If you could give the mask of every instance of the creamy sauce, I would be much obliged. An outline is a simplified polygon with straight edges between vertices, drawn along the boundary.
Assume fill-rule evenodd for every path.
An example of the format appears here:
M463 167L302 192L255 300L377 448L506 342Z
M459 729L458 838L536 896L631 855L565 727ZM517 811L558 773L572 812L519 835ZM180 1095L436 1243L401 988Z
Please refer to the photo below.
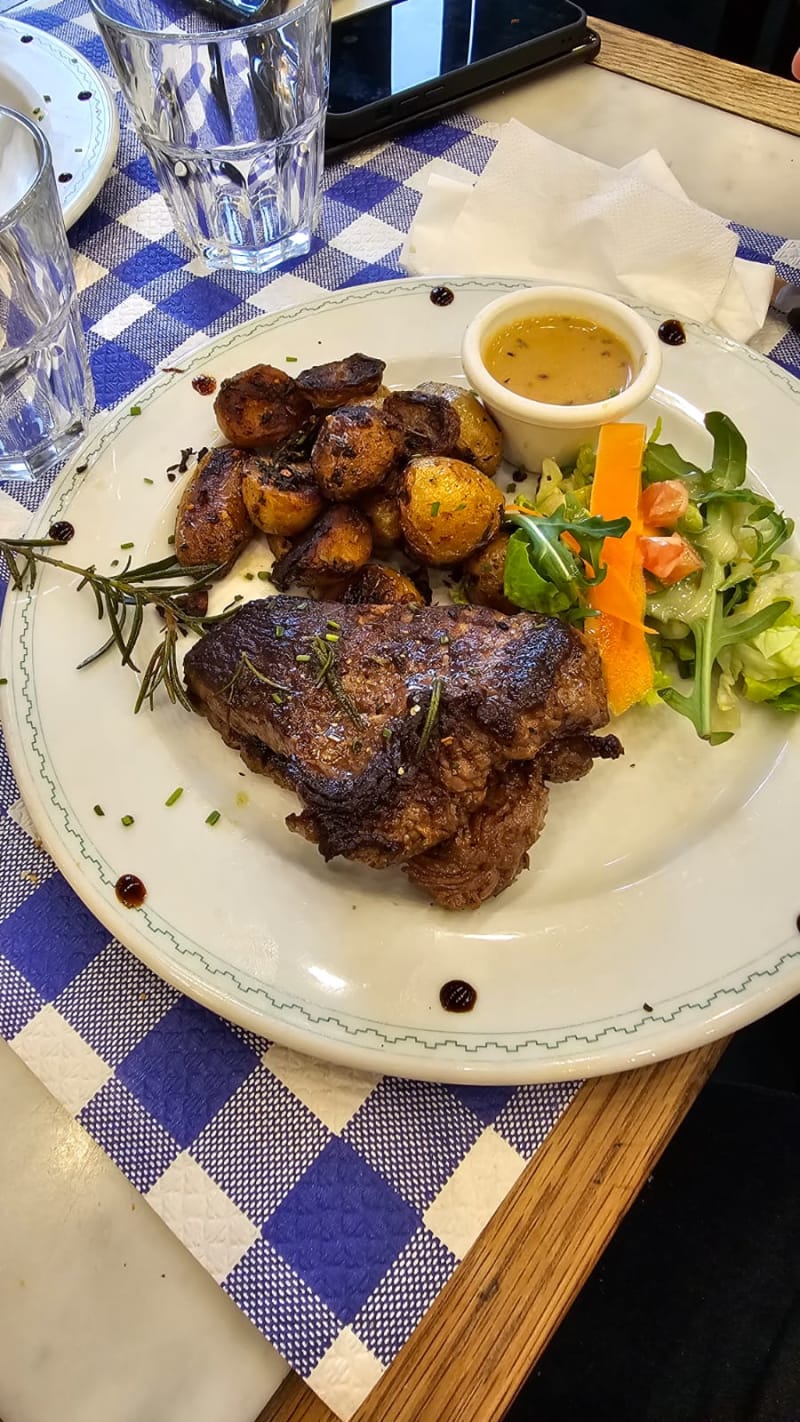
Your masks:
M632 355L622 341L609 330L587 319L564 315L546 315L520 319L497 332L484 347L483 360L489 373L512 392L537 401L557 405L579 405L595 403L612 397L627 387L633 376Z

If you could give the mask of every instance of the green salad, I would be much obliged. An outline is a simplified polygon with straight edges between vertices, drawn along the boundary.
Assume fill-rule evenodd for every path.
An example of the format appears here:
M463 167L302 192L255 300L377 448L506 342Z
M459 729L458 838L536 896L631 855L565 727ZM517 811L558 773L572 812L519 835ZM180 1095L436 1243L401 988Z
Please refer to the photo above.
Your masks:
M599 589L609 573L618 580L613 595L633 638L644 635L652 669L649 689L639 700L663 703L690 720L701 737L714 744L727 740L739 724L740 701L762 702L782 712L800 711L800 563L786 551L795 527L773 501L747 483L747 448L742 434L727 416L715 411L704 418L713 440L713 458L706 469L684 458L671 443L662 443L660 420L645 445L636 507L626 507L622 496L619 517L601 516L592 508L597 455L590 447L583 448L571 468L546 461L534 497L518 496L506 519L514 528L506 554L504 587L507 599L522 609L555 615L592 631L591 620L598 616ZM626 612L622 546L612 559L612 541L627 540L626 548L635 547L642 587L640 612ZM604 658L620 655L611 643L604 652Z

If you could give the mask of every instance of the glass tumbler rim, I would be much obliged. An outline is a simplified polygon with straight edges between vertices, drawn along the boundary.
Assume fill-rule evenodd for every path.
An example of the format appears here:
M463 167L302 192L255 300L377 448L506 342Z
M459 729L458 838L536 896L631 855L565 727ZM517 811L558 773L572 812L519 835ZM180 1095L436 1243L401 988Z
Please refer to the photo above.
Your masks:
M307 14L323 7L329 0L302 0L290 10L278 15L223 29L185 32L178 30L167 30L153 29L128 23L110 15L101 0L89 0L90 10L101 20L119 31L142 39L163 43L184 39L196 45L218 43L222 40L235 40L252 35L271 31L304 18Z
M46 180L46 176L51 165L51 156L49 144L43 132L29 119L12 108L0 104L0 118L10 118L27 131L34 141L37 158L37 170L28 187L21 197L5 213L0 208L0 232L18 222L26 209L35 198L41 183Z

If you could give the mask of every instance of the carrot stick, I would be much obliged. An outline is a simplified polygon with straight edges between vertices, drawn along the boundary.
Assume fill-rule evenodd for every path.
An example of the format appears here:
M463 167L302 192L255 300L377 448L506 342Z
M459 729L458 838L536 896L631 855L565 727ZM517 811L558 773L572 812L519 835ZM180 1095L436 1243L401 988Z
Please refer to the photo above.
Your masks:
M607 571L604 581L590 591L590 602L599 615L586 623L587 634L595 640L602 659L610 708L613 714L620 715L653 688L654 674L644 624L646 591L639 540L641 529L639 502L641 494L641 473L647 430L641 424L607 424L601 429L590 506L591 513L609 519L625 516L630 520L630 529L621 539L605 539L602 552Z

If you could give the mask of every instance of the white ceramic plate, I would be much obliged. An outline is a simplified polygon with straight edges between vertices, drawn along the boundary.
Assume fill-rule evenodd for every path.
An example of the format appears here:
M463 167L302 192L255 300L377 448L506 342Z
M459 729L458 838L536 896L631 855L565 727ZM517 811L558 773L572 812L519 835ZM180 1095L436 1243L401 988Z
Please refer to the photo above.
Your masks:
M471 915L430 908L397 871L374 872L339 860L328 867L309 844L285 831L283 817L297 804L291 795L248 771L204 721L164 704L133 719L134 677L110 658L79 674L73 669L101 634L90 597L73 591L75 577L48 571L32 594L9 595L2 636L6 731L16 775L45 844L84 901L115 934L162 976L226 1016L295 1047L359 1067L417 1077L494 1082L549 1080L622 1069L687 1049L760 1015L800 989L798 837L800 758L791 720L756 708L731 743L712 749L697 740L689 724L665 708L635 712L616 724L628 752L623 762L597 764L586 782L553 787L549 819L528 871L507 892ZM260 319L214 340L181 374L159 374L110 419L60 477L34 528L68 517L78 531L64 553L73 563L106 565L132 540L137 561L164 556L181 487L164 476L180 448L217 439L211 401L194 392L191 378L201 372L220 378L261 360L294 369L360 349L383 356L391 384L458 377L460 333L481 305L516 285L508 279L454 280L455 301L446 308L431 304L429 281L392 282L326 296L307 306ZM753 476L790 509L797 504L796 457L800 388L785 372L747 350L690 325L685 347L665 350L664 381L646 411L691 458L709 451L701 413L721 406L750 439ZM439 1006L439 987L456 976L477 987L477 1006L467 1018L448 1015ZM254 544L219 596L264 590L242 574L265 563L265 547ZM113 885L122 872L137 873L149 890L141 910L121 909ZM186 791L171 809L163 803L178 785ZM204 823L212 808L222 813L214 829Z
M96 196L112 167L118 146L119 129L116 105L105 80L79 52L39 28L4 17L0 19L0 103L40 123L49 143L66 226L75 222Z

